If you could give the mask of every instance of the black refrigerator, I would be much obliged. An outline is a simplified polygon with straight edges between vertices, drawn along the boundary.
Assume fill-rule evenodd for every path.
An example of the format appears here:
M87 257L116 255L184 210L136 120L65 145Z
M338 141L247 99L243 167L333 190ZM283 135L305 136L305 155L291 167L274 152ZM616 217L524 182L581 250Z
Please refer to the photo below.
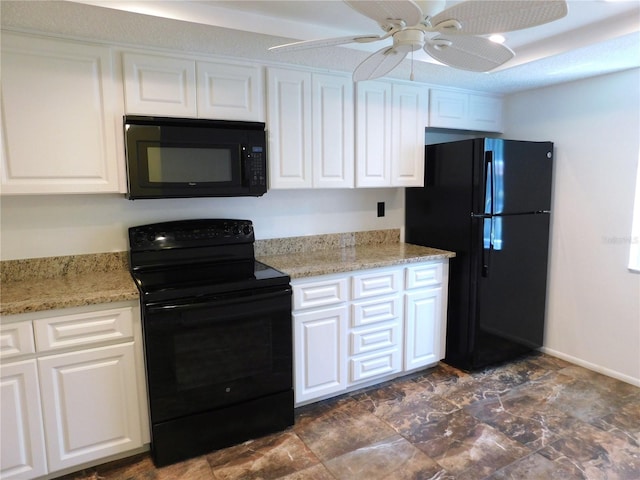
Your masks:
M457 256L450 261L446 349L445 362L465 370L476 370L491 364L505 361L542 346L544 331L552 180L553 142L531 142L485 138L479 138L426 146L424 187L406 189L405 242L455 251Z

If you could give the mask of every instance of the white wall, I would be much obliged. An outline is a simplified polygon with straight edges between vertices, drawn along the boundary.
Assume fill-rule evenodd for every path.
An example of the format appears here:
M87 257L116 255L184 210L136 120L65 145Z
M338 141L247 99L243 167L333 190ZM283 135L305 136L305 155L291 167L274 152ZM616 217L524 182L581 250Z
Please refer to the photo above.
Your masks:
M383 189L329 190L271 190L262 197L146 200L130 201L119 195L4 196L1 201L1 259L3 260L128 250L127 228L135 225L188 218L239 218L253 220L257 239L395 228L402 228L404 221L404 190L397 188ZM377 202L385 202L385 217L377 217Z
M505 122L505 138L555 142L555 160L550 253L550 274L545 348L553 354L640 386L640 275L627 270L631 237L633 200L640 142L640 69L623 72L512 95L506 99Z

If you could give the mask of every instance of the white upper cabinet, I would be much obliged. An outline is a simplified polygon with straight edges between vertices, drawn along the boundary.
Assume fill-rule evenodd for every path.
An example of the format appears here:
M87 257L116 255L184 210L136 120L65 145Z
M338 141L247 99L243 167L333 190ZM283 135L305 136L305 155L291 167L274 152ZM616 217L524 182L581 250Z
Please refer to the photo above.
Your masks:
M317 188L349 188L354 186L354 124L353 85L349 77L331 74L312 74L312 80L313 180L313 186Z
M116 91L115 75L111 48L103 46L9 33L2 33L2 194L100 193L124 191L124 181L120 181L124 164L121 129L122 125L122 103Z
M261 67L252 65L204 61L147 54L123 53L125 101L126 113L147 115L206 118L227 120L264 121L263 73Z
M424 130L426 125L428 105L427 91L425 86L381 81L358 82L357 89L356 114L356 187L421 186L423 183L424 161Z
M267 96L268 112L270 188L290 189L297 188L353 188L353 87L349 77L336 74L320 74L303 71L277 68L269 68L267 74L268 92Z
M193 117L197 117L196 96L196 85L195 62L191 60L148 55L123 54L124 75L125 107L127 113L157 115Z
M357 83L356 116L356 170L357 174L356 183L357 187L382 187L391 185L391 84L380 81L369 81Z
M502 109L502 101L500 97L493 96L455 90L431 89L430 94L429 127L433 127L466 130L497 132L503 132Z
M231 120L256 121L264 122L264 85L263 70L260 66L250 65L240 65L215 62L204 62L198 61L196 65L198 117Z
M267 84L268 88L267 99L267 118L269 142L269 176L270 188L276 189L303 188L312 188L311 97L311 74L307 72L281 69L267 69Z
M427 89L423 86L404 84L394 84L392 91L392 131L391 182L393 186L423 186L424 180L425 129L427 123L428 101Z

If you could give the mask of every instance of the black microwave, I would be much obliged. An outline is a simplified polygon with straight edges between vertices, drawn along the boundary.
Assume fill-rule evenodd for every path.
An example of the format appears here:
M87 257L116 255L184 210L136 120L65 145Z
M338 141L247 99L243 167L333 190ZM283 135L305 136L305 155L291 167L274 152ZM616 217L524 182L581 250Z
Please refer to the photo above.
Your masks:
M259 122L251 122L139 116L124 116L124 131L128 189L127 198L132 199L214 197L249 196L260 196L267 192L266 124Z

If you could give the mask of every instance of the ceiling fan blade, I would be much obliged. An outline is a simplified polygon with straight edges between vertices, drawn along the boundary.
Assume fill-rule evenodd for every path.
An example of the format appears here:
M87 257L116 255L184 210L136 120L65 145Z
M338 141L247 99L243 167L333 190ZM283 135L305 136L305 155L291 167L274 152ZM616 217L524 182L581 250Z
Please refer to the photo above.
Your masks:
M390 46L379 50L367 58L357 66L353 73L353 81L356 82L365 80L369 80L381 77L395 68L406 57L407 53L398 51Z
M441 36L429 40L424 46L424 50L435 59L445 64L455 68L479 72L487 72L503 64L515 56L514 52L506 46L493 42L484 37L466 36Z
M270 47L269 50L272 51L286 52L306 49L341 45L351 43L366 43L381 40L387 36L367 35L361 36L349 36L326 39L301 41Z
M542 0L482 1L470 0L455 5L434 16L431 20L431 24L437 32L449 34L461 34L480 35L518 30L544 24L564 17L568 13L566 0Z
M389 20L403 20L407 26L413 26L419 23L423 20L423 15L419 6L411 0L344 0L347 4L360 13L376 21L386 32L394 22Z

